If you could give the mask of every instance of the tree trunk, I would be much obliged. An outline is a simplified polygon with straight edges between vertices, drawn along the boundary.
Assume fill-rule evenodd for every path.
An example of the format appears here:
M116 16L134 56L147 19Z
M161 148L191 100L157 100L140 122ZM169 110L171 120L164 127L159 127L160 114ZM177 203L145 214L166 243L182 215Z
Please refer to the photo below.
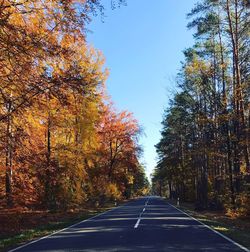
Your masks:
M239 23L238 10L238 0L234 0L235 20L235 29L233 29L233 25L230 8L229 0L227 0L226 4L227 14L228 21L233 51L233 59L234 69L233 73L235 78L235 90L236 108L236 112L238 124L238 130L237 134L238 144L243 140L242 146L243 148L244 157L246 165L246 169L249 173L250 171L250 162L249 158L248 139L248 134L246 129L246 125L244 111L244 105L242 89L241 76L240 64L239 55L239 37L238 39L239 34L238 27ZM236 156L238 156L238 153L236 153Z
M222 69L221 67L222 75L222 94L223 98L222 105L223 107L222 111L226 118L223 127L223 131L225 132L227 151L227 162L229 174L229 178L231 197L231 201L232 205L235 205L235 195L233 181L233 174L232 155L231 142L230 138L229 121L229 116L227 106L228 103L227 98L226 84L225 73L225 68L224 55L223 48L220 25L219 24L218 30L220 49L220 57L221 63Z
M8 207L12 207L13 205L12 185L12 172L13 174L12 167L12 143L12 120L11 113L12 105L11 98L10 98L7 104L8 117L7 118L6 137L6 155L5 159L6 163L6 180L5 184L6 188L6 202Z

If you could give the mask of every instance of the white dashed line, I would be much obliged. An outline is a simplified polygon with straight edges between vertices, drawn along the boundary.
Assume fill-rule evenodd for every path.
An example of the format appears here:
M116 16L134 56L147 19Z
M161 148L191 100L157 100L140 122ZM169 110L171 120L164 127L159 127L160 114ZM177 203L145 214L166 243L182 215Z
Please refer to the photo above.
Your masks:
M138 228L141 218L139 217L134 227L135 229Z
M141 217L144 212L146 209L146 207L148 203L149 199L147 199L146 203L145 201L145 206L140 214L136 223L134 227L135 229L138 228L139 224L141 220Z

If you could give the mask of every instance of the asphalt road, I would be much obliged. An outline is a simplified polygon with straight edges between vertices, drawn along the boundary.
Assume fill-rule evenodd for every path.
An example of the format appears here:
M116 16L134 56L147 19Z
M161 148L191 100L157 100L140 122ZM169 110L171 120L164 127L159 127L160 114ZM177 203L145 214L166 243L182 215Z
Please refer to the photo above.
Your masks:
M153 252L164 251L178 252L187 251L194 252L199 251L238 252L247 250L213 231L196 220L177 209L159 197L145 197L130 202L127 204L116 208L70 227L50 236L10 251L27 252L47 251L45 252L84 251L92 252L97 251L108 252L117 251L155 251Z

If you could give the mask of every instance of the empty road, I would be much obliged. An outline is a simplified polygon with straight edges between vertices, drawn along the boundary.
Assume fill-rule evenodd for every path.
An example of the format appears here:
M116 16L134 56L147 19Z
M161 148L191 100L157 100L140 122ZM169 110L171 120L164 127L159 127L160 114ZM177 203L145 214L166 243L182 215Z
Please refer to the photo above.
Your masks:
M45 252L84 251L92 252L97 251L120 251L155 251L153 252L164 251L178 252L187 251L193 252L200 251L236 252L249 251L230 241L216 233L196 220L192 218L168 203L160 197L145 197L133 201L70 227L52 235L10 251L27 252L47 251Z

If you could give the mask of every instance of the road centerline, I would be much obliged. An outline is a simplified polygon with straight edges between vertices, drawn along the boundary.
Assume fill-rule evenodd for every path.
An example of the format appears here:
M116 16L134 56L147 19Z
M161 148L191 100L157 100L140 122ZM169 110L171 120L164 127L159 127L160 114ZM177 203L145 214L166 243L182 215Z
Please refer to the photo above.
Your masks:
M149 199L147 199L146 203L145 201L145 206L142 211L139 215L138 219L135 225L134 224L134 229L137 229L140 223L142 215L146 209L146 207L148 203Z
M139 224L141 220L141 218L139 217L134 227L135 229L138 228Z
M144 197L126 204L117 208L115 208L74 225L59 232L55 235L51 235L37 241L15 249L21 252L58 251L66 252L67 251L101 251L106 252L116 250L119 246L119 251L176 251L180 252L191 251L201 251L206 250L220 252L231 252L250 251L233 243L219 237L206 228L186 213L168 203L163 199L159 197ZM144 205L150 199L150 205ZM140 246L144 250L137 250ZM129 242L123 242L124 240Z

